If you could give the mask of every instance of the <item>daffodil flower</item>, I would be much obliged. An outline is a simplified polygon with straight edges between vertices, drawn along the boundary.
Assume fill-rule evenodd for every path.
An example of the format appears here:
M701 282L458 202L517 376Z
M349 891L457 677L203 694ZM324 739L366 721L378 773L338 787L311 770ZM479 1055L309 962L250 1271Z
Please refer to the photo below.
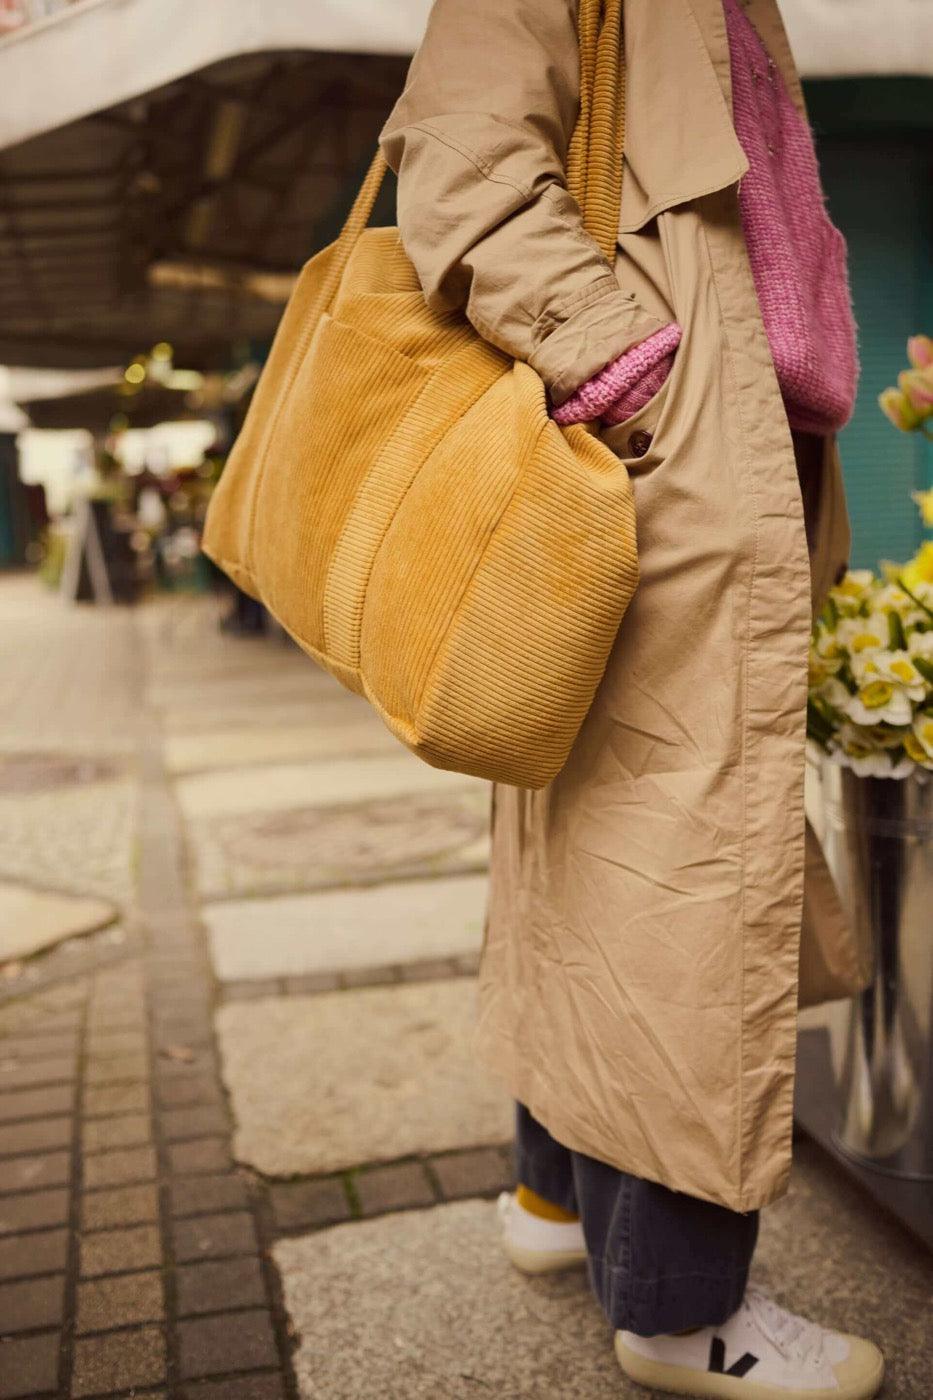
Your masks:
M933 584L933 541L924 541L914 558L902 569L900 576L906 586L919 596L923 597L919 590Z
M921 712L914 717L913 732L925 756L925 760L918 759L918 761L924 762L929 766L933 766L933 715Z
M912 491L912 498L919 508L924 526L933 528L933 488L923 491Z

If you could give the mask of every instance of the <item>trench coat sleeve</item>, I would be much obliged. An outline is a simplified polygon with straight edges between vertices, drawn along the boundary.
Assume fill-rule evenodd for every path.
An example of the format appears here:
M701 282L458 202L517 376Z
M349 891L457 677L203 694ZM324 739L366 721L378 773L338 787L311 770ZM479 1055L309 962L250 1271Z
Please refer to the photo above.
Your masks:
M514 358L529 362L543 379L556 405L608 362L661 327L620 285L612 268L584 227L579 207L566 189L564 165L580 99L575 0L435 0L424 39L410 67L407 84L379 136L383 154L398 176L398 221L402 243L418 274L429 306L437 310L462 309L479 334Z

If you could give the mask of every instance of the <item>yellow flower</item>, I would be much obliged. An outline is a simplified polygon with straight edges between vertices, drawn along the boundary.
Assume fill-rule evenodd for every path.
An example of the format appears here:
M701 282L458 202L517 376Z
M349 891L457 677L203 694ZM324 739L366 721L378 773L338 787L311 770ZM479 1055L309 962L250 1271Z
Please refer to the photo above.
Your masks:
M903 739L903 745L906 753L914 762L923 765L928 765L930 761L930 757L924 749L919 740L914 733L907 733Z
M859 689L858 697L866 708L870 710L883 708L892 700L895 691L891 684L882 680L875 680Z
M923 491L916 491L912 493L912 498L919 508L924 526L929 527L933 527L933 488Z
M933 716L921 713L915 716L913 725L914 733L925 754L928 759L933 759Z
M919 426L922 416L915 409L905 393L898 389L892 387L883 391L878 398L879 406L895 427L905 432L913 431Z
M906 586L913 591L925 584L933 584L933 541L925 541L915 556L901 571L901 576Z

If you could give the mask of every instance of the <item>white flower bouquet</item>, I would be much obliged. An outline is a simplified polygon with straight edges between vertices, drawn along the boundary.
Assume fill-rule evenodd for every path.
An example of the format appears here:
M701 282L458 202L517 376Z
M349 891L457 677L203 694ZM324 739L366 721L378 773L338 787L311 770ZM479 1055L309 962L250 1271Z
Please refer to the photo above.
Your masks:
M809 740L831 759L863 776L900 779L916 774L923 781L933 770L933 541L924 542L913 559L904 566L883 563L880 576L869 570L850 571L832 591L814 627L811 642L807 732ZM933 490L915 494L926 525L933 526Z

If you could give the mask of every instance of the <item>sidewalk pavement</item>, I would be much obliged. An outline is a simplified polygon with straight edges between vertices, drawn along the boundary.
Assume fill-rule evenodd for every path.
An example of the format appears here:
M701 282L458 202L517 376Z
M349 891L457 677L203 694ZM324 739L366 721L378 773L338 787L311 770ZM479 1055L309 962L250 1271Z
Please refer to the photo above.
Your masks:
M28 578L0 579L0 1369L0 1397L149 1397L164 1400L391 1400L561 1396L592 1400L636 1394L616 1371L605 1327L580 1275L530 1282L511 1273L495 1247L492 1197L509 1182L510 1103L471 1060L469 1035L484 897L488 793L482 783L429 769L403 751L368 710L283 642L222 635L214 602L180 597L131 610L64 609ZM886 1396L929 1396L931 1262L810 1144L800 1143L792 1193L765 1214L757 1274L788 1306L879 1339L891 1358Z

